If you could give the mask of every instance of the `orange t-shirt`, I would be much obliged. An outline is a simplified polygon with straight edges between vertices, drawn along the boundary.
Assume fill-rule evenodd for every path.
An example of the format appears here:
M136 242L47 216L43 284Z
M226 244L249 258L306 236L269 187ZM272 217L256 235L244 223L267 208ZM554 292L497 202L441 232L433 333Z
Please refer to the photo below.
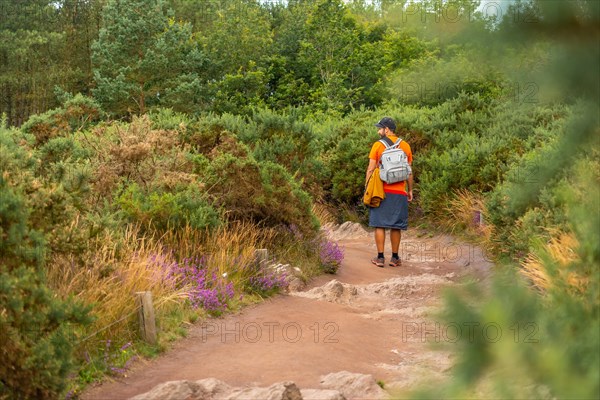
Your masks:
M407 195L405 186L406 182L403 181L391 184L383 183L384 192L391 193ZM379 166L379 161L383 152L386 148L385 145L378 141L373 144L373 145L369 154L369 159L374 159L377 163L378 168ZM411 149L408 143L404 140L401 140L399 147L405 152L409 164L412 165L413 158ZM399 138L395 135L388 135L388 138L392 140L395 143Z

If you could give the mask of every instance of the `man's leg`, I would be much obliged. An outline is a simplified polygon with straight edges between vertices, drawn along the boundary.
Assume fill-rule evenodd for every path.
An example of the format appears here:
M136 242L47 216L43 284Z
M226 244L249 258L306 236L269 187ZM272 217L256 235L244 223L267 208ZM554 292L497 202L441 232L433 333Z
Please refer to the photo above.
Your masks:
M384 228L375 228L375 232L374 233L375 237L375 241L378 253L384 253L385 242L385 238L386 234Z
M375 235L375 241L378 253L377 257L376 257L371 260L373 264L379 267L384 267L385 262L384 253L383 255L385 243L385 228L375 228L374 237Z
M401 229L391 229L390 236L392 251L392 257L390 260L390 266L397 267L401 265L401 261L399 257L399 249L401 238Z
M392 252L397 254L399 252L399 248L401 240L401 232L403 232L399 229L391 229L390 234L390 238L391 242Z

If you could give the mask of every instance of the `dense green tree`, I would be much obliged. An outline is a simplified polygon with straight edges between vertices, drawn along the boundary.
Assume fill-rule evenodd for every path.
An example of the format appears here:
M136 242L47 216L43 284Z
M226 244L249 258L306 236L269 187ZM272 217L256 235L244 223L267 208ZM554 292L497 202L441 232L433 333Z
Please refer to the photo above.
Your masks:
M38 0L27 2L4 2L2 6L3 16L0 21L0 112L6 113L10 125L20 125L31 114L41 112L55 105L53 90L53 85L59 81L59 75L64 73L61 67L60 56L62 52L63 36L58 30L57 11L51 6L49 1Z
M79 93L90 95L93 82L93 75L91 58L92 50L91 45L97 38L100 26L102 7L105 2L104 0L64 0L54 3L59 13L58 17L59 29L64 35L64 48L61 54L63 72L65 73L58 84L61 88L72 94Z
M61 70L56 58L59 54L54 49L60 46L62 39L61 34L50 32L42 32L31 30L20 30L13 32L5 30L0 32L0 81L2 89L2 111L6 113L11 125L20 125L31 114L42 112L55 104L53 89L53 83L58 83Z
M222 7L218 9L214 18L210 23L210 29L202 31L202 42L205 50L211 61L210 72L212 78L218 79L228 74L234 74L240 70L249 70L253 64L259 67L264 67L264 60L271 52L272 37L270 17L267 11L256 2L235 0L222 2Z
M74 93L89 93L91 78L90 46L97 34L101 1L69 0L56 1L42 0L31 1L3 2L1 9L3 16L0 22L0 113L5 112L10 125L20 125L32 114L43 112L58 105L61 100L55 96L55 86L61 87L63 91Z
M249 114L251 109L264 106L268 95L268 59L272 51L272 32L269 12L257 2L233 0L218 3L218 7L213 4L203 4L201 17L203 21L198 31L199 41L210 62L207 66L207 75L209 83L207 87L208 101L203 108L213 111Z
M306 36L300 41L299 62L310 74L312 85L316 86L313 95L314 100L321 104L321 108L342 111L347 110L358 101L359 89L352 85L352 64L348 61L353 59L359 50L362 33L362 29L355 19L350 14L341 1L337 0L326 0L315 4L306 22Z
M357 4L352 5L352 10L357 10L358 14L353 14L345 3L333 0L320 0L307 2L292 2L286 9L274 11L274 46L278 58L272 58L270 81L272 91L271 104L279 106L285 105L304 106L315 110L345 112L361 106L372 107L380 105L387 95L385 81L387 74L395 69L408 65L410 60L422 57L427 51L428 44L405 31L396 31L384 22L373 18L373 8L363 12Z
M269 59L269 93L268 102L270 106L276 109L284 108L288 106L299 107L306 106L311 103L311 88L310 84L311 78L310 71L298 61L302 41L307 35L305 27L313 1L290 1L286 7L277 7L273 6L269 9L273 16L273 45L274 53Z
M92 93L105 106L106 110L121 115L128 113L144 113L148 107L156 105L171 106L178 110L190 111L202 98L201 76L206 60L193 38L190 24L178 22L169 17L162 0L113 0L108 2L103 11L103 26L100 31L98 40L92 45L95 81L97 86Z
M212 101L209 106L211 110L221 113L226 112L236 114L249 115L253 109L264 107L268 89L267 82L267 76L264 69L259 68L250 63L249 70L240 69L237 73L231 74L227 74L220 80L211 85Z

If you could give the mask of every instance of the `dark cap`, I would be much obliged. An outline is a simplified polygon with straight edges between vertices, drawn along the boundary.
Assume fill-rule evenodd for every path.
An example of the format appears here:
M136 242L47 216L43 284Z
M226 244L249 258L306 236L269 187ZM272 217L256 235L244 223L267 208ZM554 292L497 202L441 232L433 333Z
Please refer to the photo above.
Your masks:
M374 125L379 128L389 128L394 133L396 129L396 125L394 121L391 117L383 117L378 123Z

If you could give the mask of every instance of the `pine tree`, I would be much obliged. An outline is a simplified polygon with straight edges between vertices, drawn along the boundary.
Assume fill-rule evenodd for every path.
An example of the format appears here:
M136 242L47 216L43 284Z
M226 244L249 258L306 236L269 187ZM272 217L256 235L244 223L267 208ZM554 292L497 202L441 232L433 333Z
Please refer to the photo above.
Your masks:
M100 30L99 39L92 45L93 55L94 77L97 87L93 92L95 97L104 105L107 110L119 115L127 113L144 113L149 107L157 105L169 106L181 111L190 111L195 103L199 102L202 96L202 89L200 77L205 63L205 58L193 38L191 24L177 22L169 18L163 0L113 0L108 2L103 11L103 26Z

